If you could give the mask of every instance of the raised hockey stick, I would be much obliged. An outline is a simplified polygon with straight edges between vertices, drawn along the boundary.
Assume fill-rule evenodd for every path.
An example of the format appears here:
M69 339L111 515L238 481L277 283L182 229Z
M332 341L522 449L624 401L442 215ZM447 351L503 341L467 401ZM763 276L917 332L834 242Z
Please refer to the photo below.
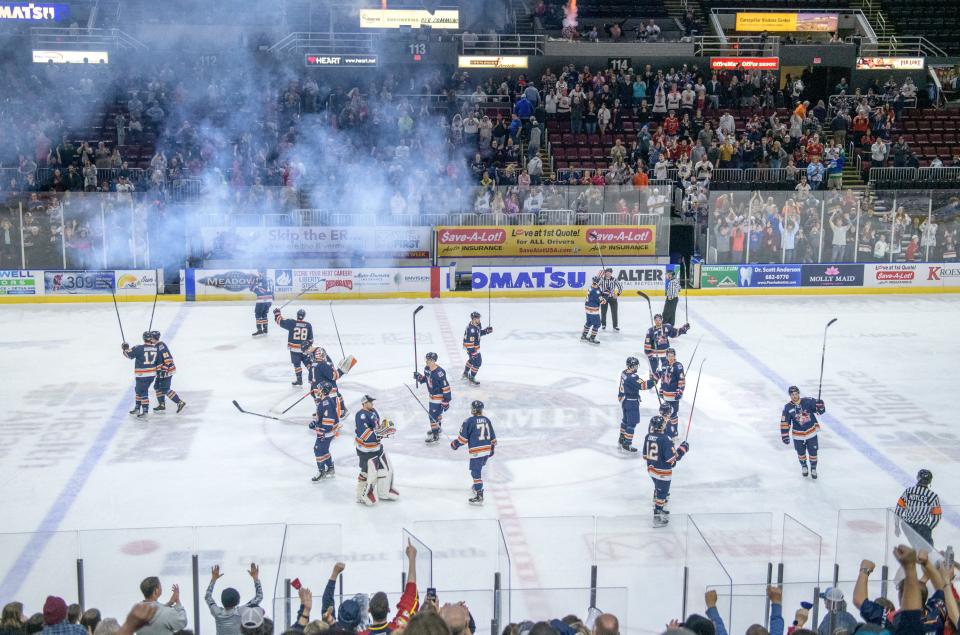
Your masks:
M278 308L282 309L295 300L299 298L306 293L314 289L321 283L327 280L322 278L317 280L311 285L290 299Z
M685 273L684 298L685 314L685 323L689 325L689 308L688 303L689 299L690 275L689 269L685 258L681 258L681 262Z
M489 280L489 275L487 284L488 288L488 327L492 327L492 286Z
M825 360L825 354L827 331L838 319L833 317L825 326L821 361L821 365L817 399L820 400L821 396L823 376Z
M111 293L119 326L121 334L122 342L126 342L126 339L123 330L115 294L115 290L114 286L111 286Z
M158 298L158 289L155 293L155 297L153 302L153 306L151 311L151 315L149 324L148 331L152 331L152 325L154 318L157 300Z
M417 372L419 361L419 357L417 351L417 342L416 321L417 315L424 307L424 305L419 305L414 309L413 314L413 333L414 355L415 359L414 372Z
M598 240L595 244L597 250L601 265L602 269L606 269L605 264L603 259L602 252L599 241ZM596 234L595 232L590 235L595 238Z
M637 294L643 298L647 302L651 325L652 326L654 325L654 321L653 317L651 300L647 294L642 291L637 291Z
M703 338L702 335L698 340L692 353L690 359L688 363L684 368L686 369L690 368L694 361L699 345Z
M329 306L331 315L338 341L341 351L341 359L346 357L342 343L342 342L334 312L333 305L333 301L329 301Z
M250 415L262 418L274 420L283 422L296 423L300 423L300 422L254 412L243 409L236 400L233 400L232 403L241 413Z
M313 392L311 389L292 404L281 412L281 414L285 414ZM235 401L234 403L236 406L237 404Z
M697 384L696 382L694 394L688 419L688 424L685 432L684 441L685 443L689 436L696 402L699 385L702 374L702 369L706 359L705 357L701 362L698 371Z

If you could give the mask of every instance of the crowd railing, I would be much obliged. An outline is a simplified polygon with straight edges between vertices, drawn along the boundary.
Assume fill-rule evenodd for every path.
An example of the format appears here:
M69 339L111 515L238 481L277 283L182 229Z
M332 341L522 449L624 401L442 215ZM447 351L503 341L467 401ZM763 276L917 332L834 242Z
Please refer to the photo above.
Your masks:
M251 562L259 563L266 610L278 634L294 621L299 604L297 583L309 588L314 598L312 620L321 617L322 592L335 562L347 563L335 587L335 605L353 596L363 603L375 591L384 591L395 605L407 580L405 546L417 547L416 581L422 600L427 588L436 588L440 603L466 601L481 633L499 633L510 622L556 618L572 613L586 619L591 608L618 615L623 633L657 631L672 619L705 611L705 592L717 593L717 608L729 632L742 632L752 623L769 624L768 584L782 587L784 615L792 615L802 602L811 602L814 629L821 611L819 592L835 585L851 600L861 558L871 559L878 566L869 583L869 597L895 597L898 566L891 553L896 544L905 543L930 550L932 559L943 557L888 509L840 509L831 546L823 538L834 531L829 520L817 530L790 516L762 513L672 514L669 526L653 528L649 514L630 516L508 517L499 519L423 520L401 528L370 525L343 534L340 524L255 525L116 529L0 534L0 604L19 599L29 608L41 606L47 594L54 594L85 607L97 606L105 616L122 616L139 597L138 584L146 576L159 575L166 592L176 583L191 627L199 635L216 630L203 600L214 564L227 576L216 584L214 600L227 585L239 589L244 602L254 594L248 570ZM943 507L943 519L934 534L938 549L960 542L960 507Z

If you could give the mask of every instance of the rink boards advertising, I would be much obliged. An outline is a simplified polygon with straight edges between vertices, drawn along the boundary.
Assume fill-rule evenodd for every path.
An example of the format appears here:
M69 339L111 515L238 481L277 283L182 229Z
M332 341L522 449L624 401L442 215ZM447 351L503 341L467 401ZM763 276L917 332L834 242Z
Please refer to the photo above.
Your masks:
M656 226L615 226L524 225L502 227L458 226L437 226L437 257L443 258L472 257L482 258L495 257L581 257L596 253L596 245L600 245L605 256L656 256Z
M787 287L861 287L864 283L864 264L747 264L745 265L705 265L701 267L701 288L742 288Z
M430 293L432 277L431 267L368 268L283 268L259 270L251 268L243 269L190 269L185 272L186 281L185 292L188 300L254 300L256 296L250 289L251 280L259 273L264 274L279 297L304 293L331 296L371 297L418 296Z
M326 258L361 253L367 257L400 258L429 258L432 231L431 227L411 227L305 226L301 227L286 226L270 228L204 227L199 230L204 248L209 254L224 251L228 254L311 257Z
M158 272L153 270L0 270L0 297L75 296L110 296L112 290L119 298L152 297L158 288Z
M585 291L589 288L592 277L601 273L598 265L577 265L567 266L558 264L541 266L477 266L472 268L471 287L474 291L497 290L497 291L542 293L570 291ZM629 290L664 290L666 265L611 265L615 279L621 283L625 292Z

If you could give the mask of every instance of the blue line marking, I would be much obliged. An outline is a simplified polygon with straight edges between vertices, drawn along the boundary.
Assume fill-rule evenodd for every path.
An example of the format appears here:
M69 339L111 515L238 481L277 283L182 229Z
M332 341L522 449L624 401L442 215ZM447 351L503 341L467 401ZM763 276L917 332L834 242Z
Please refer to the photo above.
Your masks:
M124 423L129 421L127 409L134 397L134 391L131 386L124 394L106 424L101 430L40 523L0 584L0 602L8 602L14 599L22 583L28 576L69 511L78 498L90 476L105 454L117 432ZM182 305L174 317L164 339L172 342L185 318L184 305Z
M830 425L830 430L838 434L854 449L886 472L905 488L916 485L916 478L901 468L882 452L878 450L838 419L828 413L821 416L822 420ZM783 390L792 383L782 377L766 364L730 337L717 326L711 323L696 311L691 311L692 315L727 348L738 355L773 383ZM953 525L960 527L960 514L952 510L944 510L943 517L948 519Z

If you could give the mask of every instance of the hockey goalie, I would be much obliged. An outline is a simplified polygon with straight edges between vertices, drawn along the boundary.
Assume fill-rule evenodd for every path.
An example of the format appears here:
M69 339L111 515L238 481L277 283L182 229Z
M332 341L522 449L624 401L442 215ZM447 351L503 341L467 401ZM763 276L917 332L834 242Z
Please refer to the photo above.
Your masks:
M356 498L357 502L369 506L375 505L379 500L398 500L399 494L393 486L394 477L392 467L383 450L381 441L393 435L397 430L390 419L381 419L374 406L375 398L365 394L361 403L361 409L355 414L356 430L356 442L360 468L357 485Z

